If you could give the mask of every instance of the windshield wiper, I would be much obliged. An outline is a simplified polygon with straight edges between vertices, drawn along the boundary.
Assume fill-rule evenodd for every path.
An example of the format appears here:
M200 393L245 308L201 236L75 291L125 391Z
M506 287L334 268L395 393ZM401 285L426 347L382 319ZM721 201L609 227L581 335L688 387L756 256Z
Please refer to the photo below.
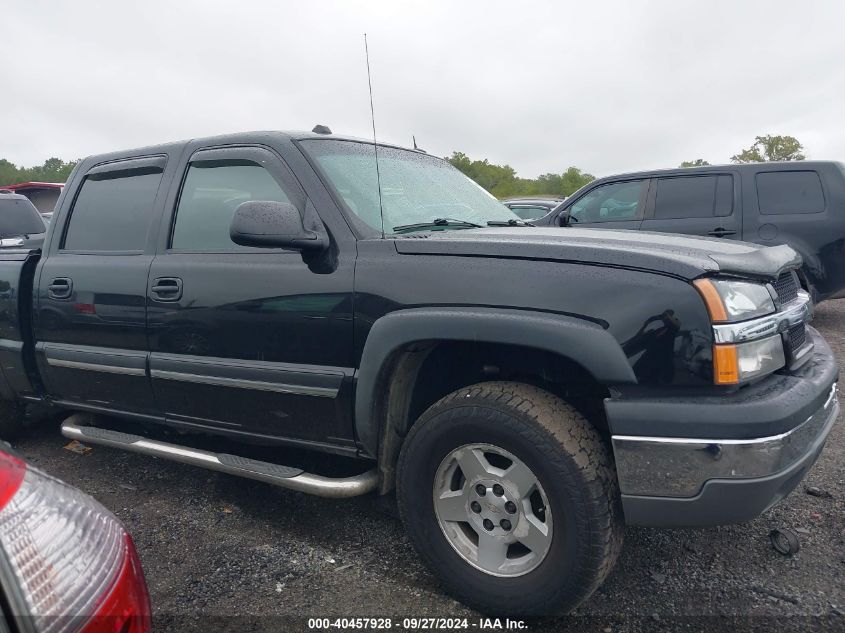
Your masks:
M489 226L524 226L531 227L535 226L533 223L522 220L512 219L506 220L498 220L488 221L487 224Z
M393 232L403 232L415 230L420 230L435 227L447 226L451 227L472 228L483 228L482 225L467 221L458 219L446 218L436 218L429 222L420 223L405 225L401 225L393 227Z

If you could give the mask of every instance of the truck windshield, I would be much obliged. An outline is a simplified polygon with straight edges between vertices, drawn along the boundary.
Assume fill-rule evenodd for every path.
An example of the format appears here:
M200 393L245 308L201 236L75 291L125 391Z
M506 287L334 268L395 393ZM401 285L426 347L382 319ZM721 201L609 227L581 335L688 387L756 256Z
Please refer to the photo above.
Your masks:
M381 183L384 220L383 226L386 233L405 232L412 230L454 230L471 228L475 225L486 226L488 222L520 221L518 217L489 193L444 160L415 151L398 149L379 145L378 150L378 164ZM349 209L368 226L378 232L382 231L374 148L371 143L323 139L308 139L301 143L306 152L315 160Z
M29 200L18 198L4 199L0 195L0 238L14 237L45 232L46 228L37 210Z

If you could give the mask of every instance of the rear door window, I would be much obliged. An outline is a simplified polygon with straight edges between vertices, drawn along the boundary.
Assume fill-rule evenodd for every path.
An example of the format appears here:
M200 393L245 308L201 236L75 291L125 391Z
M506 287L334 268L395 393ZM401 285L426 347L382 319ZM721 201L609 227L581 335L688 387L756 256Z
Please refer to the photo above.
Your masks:
M67 250L90 252L143 252L146 243L147 233L153 214L154 201L162 178L162 169L154 167L135 170L98 173L87 176L73 205L62 247Z
M715 216L728 216L733 213L734 187L733 176L729 175L719 175L716 187Z
M758 173L756 177L759 210L761 214L771 215L786 214L809 214L822 212L825 208L825 200L820 178L816 171L787 171Z
M717 188L719 176L714 175L700 176L665 178L658 179L655 200L654 219L676 219L713 217L716 213ZM724 192L720 198L724 200Z

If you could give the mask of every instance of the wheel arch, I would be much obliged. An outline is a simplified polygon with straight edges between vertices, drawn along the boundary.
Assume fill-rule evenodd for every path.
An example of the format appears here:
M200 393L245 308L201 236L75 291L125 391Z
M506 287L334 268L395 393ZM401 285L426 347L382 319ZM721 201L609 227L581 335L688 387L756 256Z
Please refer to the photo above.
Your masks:
M393 464L409 427L415 387L421 371L432 353L447 344L506 346L546 355L583 370L595 384L603 385L636 383L634 372L622 348L610 332L597 323L573 316L529 311L488 308L416 308L390 313L375 322L366 341L356 378L355 399L355 432L362 450L370 456L378 458L383 477L382 492L390 488Z
M754 240L755 242L765 246L784 245L788 246L797 252L801 258L801 265L797 270L802 287L810 293L815 303L816 299L817 289L819 282L827 278L828 271L817 250L805 241L794 235L786 233L781 235L773 242L764 242L760 240Z

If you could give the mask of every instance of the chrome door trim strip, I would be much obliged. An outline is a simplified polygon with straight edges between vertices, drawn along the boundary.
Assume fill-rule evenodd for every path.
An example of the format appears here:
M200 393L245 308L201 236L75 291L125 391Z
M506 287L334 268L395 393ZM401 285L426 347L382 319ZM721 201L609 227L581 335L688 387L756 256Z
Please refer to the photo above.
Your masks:
M317 387L260 381L226 377L203 375L154 369L150 373L152 378L229 387L301 395L335 398L340 389L329 387Z
M125 367L113 365L108 365L54 358L47 356L47 363L51 366L72 369L76 369L106 373L139 376L146 376L146 370L143 368Z

